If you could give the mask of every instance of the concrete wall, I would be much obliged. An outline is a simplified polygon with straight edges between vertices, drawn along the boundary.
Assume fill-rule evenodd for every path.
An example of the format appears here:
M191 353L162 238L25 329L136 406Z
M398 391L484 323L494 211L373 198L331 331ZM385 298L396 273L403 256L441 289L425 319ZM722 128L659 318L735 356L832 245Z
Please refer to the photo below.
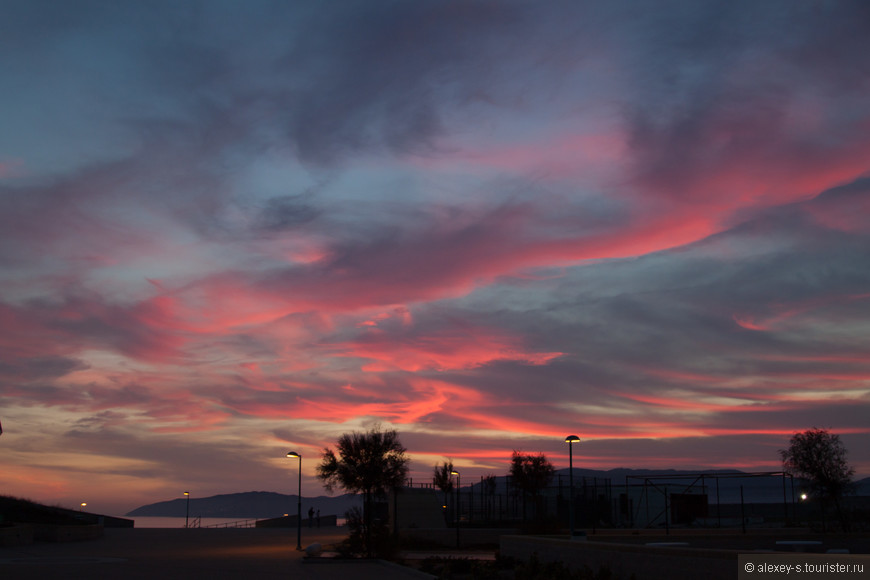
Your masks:
M602 567L608 567L616 578L628 578L634 575L637 580L696 580L700 577L710 580L733 580L737 573L737 551L670 547L659 547L561 539L524 536L501 536L500 555L528 561L534 553L541 562L561 562L574 569L581 569L585 566L595 571Z

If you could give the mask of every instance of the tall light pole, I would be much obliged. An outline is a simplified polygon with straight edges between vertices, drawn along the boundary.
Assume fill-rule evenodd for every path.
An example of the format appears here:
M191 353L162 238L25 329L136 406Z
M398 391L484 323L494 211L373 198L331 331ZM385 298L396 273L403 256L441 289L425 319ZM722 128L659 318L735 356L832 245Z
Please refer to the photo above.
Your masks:
M455 475L457 477L455 509L456 519L455 525L456 527L456 547L459 548L460 544L460 537L459 533L460 523L460 513L459 509L460 503L460 497L461 477L459 472L455 470L451 470L451 475Z
M580 438L575 435L570 435L565 438L565 442L569 444L569 515L570 539L574 539L575 529L574 489L573 476L573 443L580 443Z
M298 466L298 492L297 515L297 544L296 549L302 551L301 540L301 511L302 507L301 496L301 469L302 455L296 452L292 451L287 453L287 458L298 458L299 461Z
M182 493L186 498L186 511L185 524L185 528L189 528L189 510L190 492L186 491Z

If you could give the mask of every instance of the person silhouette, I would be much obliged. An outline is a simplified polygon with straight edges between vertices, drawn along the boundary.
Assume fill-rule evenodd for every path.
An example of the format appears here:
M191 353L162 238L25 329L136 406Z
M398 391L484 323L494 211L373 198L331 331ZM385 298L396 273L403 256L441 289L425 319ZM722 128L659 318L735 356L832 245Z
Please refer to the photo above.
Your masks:
M309 528L313 527L313 520L314 514L315 512L313 507L310 507L308 511L309 520L308 524Z

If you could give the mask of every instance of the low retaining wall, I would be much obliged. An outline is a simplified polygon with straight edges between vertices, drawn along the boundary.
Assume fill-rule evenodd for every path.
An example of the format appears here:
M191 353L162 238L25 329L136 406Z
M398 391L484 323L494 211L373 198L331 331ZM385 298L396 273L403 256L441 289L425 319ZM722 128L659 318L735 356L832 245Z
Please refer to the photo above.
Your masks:
M501 555L528 561L534 554L540 562L563 562L566 566L576 569L587 567L595 571L603 567L609 568L616 578L630 578L633 574L637 580L665 579L672 580L697 580L700 570L706 580L732 580L736 577L738 552L733 550L698 549L679 547L662 547L552 538L524 536L502 536L500 543Z

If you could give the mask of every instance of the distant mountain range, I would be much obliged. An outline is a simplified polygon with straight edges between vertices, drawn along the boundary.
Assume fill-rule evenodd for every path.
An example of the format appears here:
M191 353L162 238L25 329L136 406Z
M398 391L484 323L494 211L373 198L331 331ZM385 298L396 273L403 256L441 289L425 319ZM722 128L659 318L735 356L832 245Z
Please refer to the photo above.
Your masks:
M204 498L190 498L189 513L190 517L219 518L242 518L261 519L279 517L285 514L296 515L298 496L281 494L272 492L255 491L239 493L218 495ZM333 497L323 496L312 498L303 496L302 501L303 517L307 517L308 509L320 510L321 516L334 515L341 517L352 507L361 507L362 501L359 496L347 494ZM127 513L127 517L186 517L188 507L186 497L141 506Z

